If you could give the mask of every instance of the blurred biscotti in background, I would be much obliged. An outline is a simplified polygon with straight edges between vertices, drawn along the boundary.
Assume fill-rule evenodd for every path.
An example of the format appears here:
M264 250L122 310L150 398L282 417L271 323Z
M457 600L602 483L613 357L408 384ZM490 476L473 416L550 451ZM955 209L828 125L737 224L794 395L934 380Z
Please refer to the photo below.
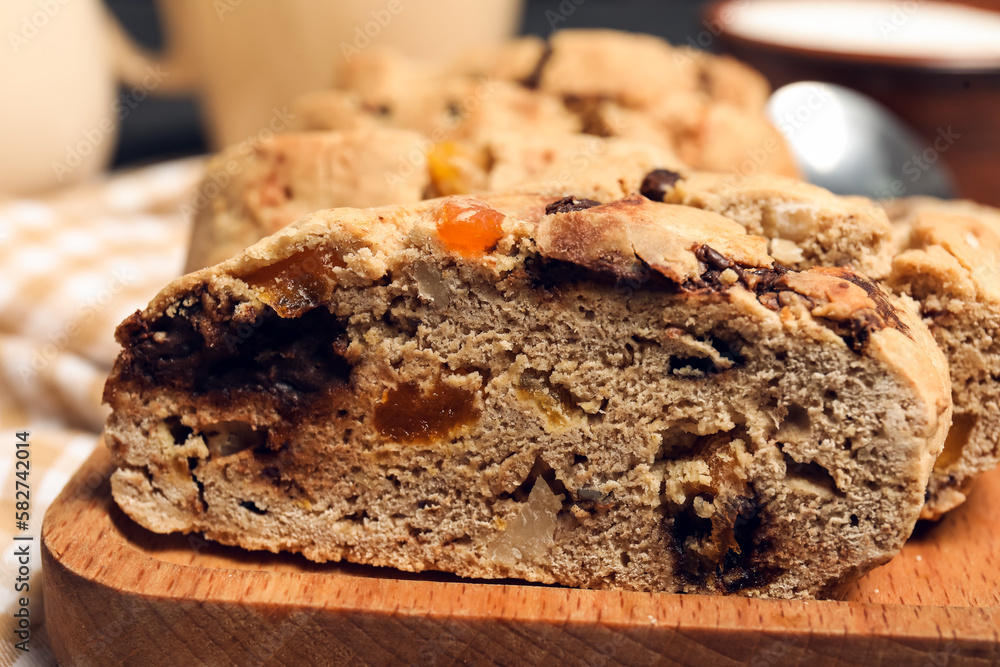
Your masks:
M255 242L314 211L329 208L407 204L442 195L488 192L532 192L557 196L574 195L608 202L639 191L644 176L655 169L685 170L678 158L668 149L638 141L564 133L496 132L488 138L451 140L431 146L426 136L416 131L391 128L367 128L342 131L279 134L249 150L237 145L210 161L195 219L187 270L191 271L226 260Z
M354 57L345 67L340 88L308 95L295 105L298 130L333 130L378 126L420 130L434 141L490 135L496 131L529 128L533 133L572 132L638 139L675 151L690 167L713 170L740 170L796 176L798 172L782 136L763 113L770 89L761 74L737 61L688 48L677 48L656 37L606 30L568 30L556 32L548 42L530 36L450 62L418 62L388 51L371 50Z

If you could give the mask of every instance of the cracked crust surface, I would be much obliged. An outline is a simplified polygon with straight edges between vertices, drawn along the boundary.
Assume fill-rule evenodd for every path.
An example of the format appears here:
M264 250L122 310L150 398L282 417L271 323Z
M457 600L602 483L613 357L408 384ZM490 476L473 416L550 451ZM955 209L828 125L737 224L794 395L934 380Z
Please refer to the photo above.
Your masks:
M800 597L824 596L895 554L911 532L951 417L947 368L926 327L903 304L895 305L870 281L844 267L795 272L776 265L764 241L718 213L631 197L607 203L530 195L429 200L409 207L318 211L220 265L179 278L118 329L123 349L105 390L112 412L105 434L118 468L111 479L115 499L130 516L154 531L203 531L208 538L255 549L298 551L315 560L343 559L410 570L439 569L477 578L513 577L582 587Z
M888 276L894 251L892 228L883 209L867 199L837 196L822 188L797 180L767 174L735 175L694 171L649 195L661 201L696 207L721 214L738 222L750 233L768 238L770 253L784 265L800 269L815 266L850 266L876 280Z
M921 315L949 360L955 410L954 423L931 479L924 518L936 518L963 502L978 476L1000 463L1000 211L970 202L949 202L926 198L911 198L893 202L887 207L896 229L899 248L888 283L894 290L916 299Z

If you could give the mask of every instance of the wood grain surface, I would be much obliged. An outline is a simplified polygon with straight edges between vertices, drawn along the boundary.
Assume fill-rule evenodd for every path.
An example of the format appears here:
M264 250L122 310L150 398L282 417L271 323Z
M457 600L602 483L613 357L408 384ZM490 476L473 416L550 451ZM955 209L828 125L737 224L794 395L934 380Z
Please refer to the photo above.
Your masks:
M307 665L417 664L592 665L645 664L748 666L913 665L920 667L1000 665L1000 470L983 478L967 503L937 524L920 526L900 556L847 589L839 601L788 601L684 595L579 590L509 581L470 581L443 574L418 575L349 564L316 564L294 555L253 552L207 543L198 536L154 535L131 522L112 502L108 480L112 467L103 445L76 475L47 513L43 528L45 615L54 651L62 665Z

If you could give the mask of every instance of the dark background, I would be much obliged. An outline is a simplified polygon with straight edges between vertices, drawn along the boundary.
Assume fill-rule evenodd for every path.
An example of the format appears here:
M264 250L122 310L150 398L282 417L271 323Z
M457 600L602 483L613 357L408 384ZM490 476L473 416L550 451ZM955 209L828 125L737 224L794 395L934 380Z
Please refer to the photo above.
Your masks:
M146 98L123 120L113 166L132 165L205 152L207 148L200 125L196 101L190 98L161 98ZM564 7L576 7L565 20L557 23L556 28L602 27L656 34L676 44L683 44L701 30L701 9L707 3L702 0L561 0ZM109 7L136 41L149 49L159 50L163 43L153 0L105 0ZM560 0L527 0L521 30L523 34L549 35L552 29L547 11L559 16Z

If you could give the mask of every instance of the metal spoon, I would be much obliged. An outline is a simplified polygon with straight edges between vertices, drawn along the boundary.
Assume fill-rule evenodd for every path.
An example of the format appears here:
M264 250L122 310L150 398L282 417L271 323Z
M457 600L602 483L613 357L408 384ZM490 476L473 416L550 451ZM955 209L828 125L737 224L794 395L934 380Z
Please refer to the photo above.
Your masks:
M861 195L883 200L895 197L922 195L951 198L955 192L953 180L933 143L920 139L886 108L868 96L844 87L823 82L805 81L786 85L773 93L767 107L768 115L786 137L805 179L839 194Z

